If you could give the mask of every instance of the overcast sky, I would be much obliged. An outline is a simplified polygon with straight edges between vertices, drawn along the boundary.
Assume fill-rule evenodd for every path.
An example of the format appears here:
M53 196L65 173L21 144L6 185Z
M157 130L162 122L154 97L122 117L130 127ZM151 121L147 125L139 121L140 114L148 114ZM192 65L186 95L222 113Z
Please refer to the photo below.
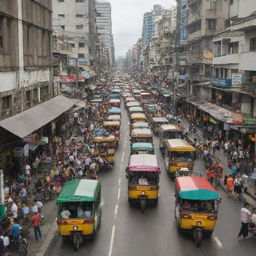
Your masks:
M150 11L153 9L153 5L159 4L166 8L177 5L175 0L107 0L111 3L112 9L112 18L114 39L115 47L116 57L120 56L124 56L128 49L136 42L139 37L141 37L142 31L143 14L148 11Z

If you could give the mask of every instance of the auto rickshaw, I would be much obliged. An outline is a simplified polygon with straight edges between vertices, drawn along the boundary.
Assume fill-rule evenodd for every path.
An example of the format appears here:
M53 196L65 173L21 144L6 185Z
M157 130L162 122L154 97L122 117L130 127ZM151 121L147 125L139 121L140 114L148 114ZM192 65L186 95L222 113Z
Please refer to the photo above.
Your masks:
M135 113L139 113L143 112L143 111L142 107L129 107L128 110L129 114Z
M101 156L108 162L109 166L113 167L115 158L114 156L116 147L117 145L115 136L111 135L107 137L96 137L94 138L95 148L95 154Z
M101 186L99 182L95 180L83 179L79 179L73 180L67 182L62 189L57 199L57 222L59 233L63 238L68 238L72 239L74 248L77 251L84 240L84 238L94 236L97 232L100 226L101 222L102 209L101 202Z
M154 147L152 143L140 142L134 142L136 143L132 143L131 148L131 152L132 156L134 154L154 154Z
M147 92L141 92L140 95L140 100L142 103L143 104L144 104L150 101L151 99L151 94Z
M147 121L147 118L145 114L143 113L133 113L132 115L131 113L130 120L131 120L131 124L135 122L139 122L143 121L143 122Z
M127 108L132 107L139 107L140 106L140 102L136 101L130 101L132 102L127 102L126 105Z
M113 115L118 115L116 114L121 115L121 111L122 112L120 108L113 107L109 109L108 110L108 114Z
M108 99L119 99L122 97L118 94L112 94L108 96Z
M146 122L135 122L137 123L132 123L131 125L131 129L140 128L149 128L149 124Z
M120 141L120 125L121 125L120 121L105 121L104 120L103 125L106 131L110 134L114 135L115 137L117 142Z
M148 128L136 128L131 131L131 143L140 142L144 142L153 143L153 136L152 131Z
M166 117L158 116L160 117L152 117L151 125L152 127L153 132L158 135L160 131L160 125L164 124L168 124L169 123Z
M128 200L131 205L134 202L138 202L143 213L148 203L151 203L156 206L158 202L159 188L159 182L160 168L158 164L156 155L148 154L138 154L134 155L131 155L129 165L126 170L127 174L128 184Z
M165 167L168 174L173 178L175 178L177 172L183 167L187 167L190 171L190 175L192 174L195 157L196 149L186 141L182 139L171 139L165 141L165 148L164 157Z
M183 139L184 137L183 132L184 132L183 128L177 125L173 124L162 124L164 125L160 125L160 130L159 134L160 140L159 148L160 146L160 151L163 153L165 146L165 141L169 139L174 139L179 138Z
M116 89L114 89L111 91L112 95L121 95L122 94L122 90L120 89L114 88Z
M188 231L192 233L195 242L198 247L200 245L204 234L209 237L211 236L216 225L217 220L218 208L218 202L219 196L217 192L211 185L206 178L193 176L189 176L187 177L180 177L176 178L176 191L175 196L176 200L175 213L176 226L178 232L184 231Z
M119 100L121 99L110 99L108 103L109 105L114 106L120 108L121 101Z
M109 115L107 118L108 121L121 121L121 115L117 114L113 115Z

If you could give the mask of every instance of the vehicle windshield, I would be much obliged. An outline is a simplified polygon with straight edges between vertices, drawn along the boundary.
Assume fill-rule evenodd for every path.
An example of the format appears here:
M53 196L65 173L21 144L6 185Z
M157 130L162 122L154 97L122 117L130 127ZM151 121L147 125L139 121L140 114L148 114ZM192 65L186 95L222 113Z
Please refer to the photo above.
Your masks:
M130 172L128 180L130 185L150 185L154 186L158 185L159 179L159 174L155 172Z
M139 142L146 142L151 143L152 141L152 137L132 137L132 143Z
M200 200L202 201L196 200L189 200L181 199L180 204L181 208L183 211L194 212L211 213L217 212L217 205L215 200Z
M163 136L160 136L164 139L174 139L178 138L183 139L184 135L183 137L183 131L163 131L161 135Z
M171 152L171 161L180 162L190 162L194 161L194 156L193 152L184 152L180 151L178 152L174 151L176 152Z
M93 202L70 202L66 203L63 203L59 204L58 210L58 214L59 218L64 219L83 218L92 218L93 216L93 212L94 208L93 206Z

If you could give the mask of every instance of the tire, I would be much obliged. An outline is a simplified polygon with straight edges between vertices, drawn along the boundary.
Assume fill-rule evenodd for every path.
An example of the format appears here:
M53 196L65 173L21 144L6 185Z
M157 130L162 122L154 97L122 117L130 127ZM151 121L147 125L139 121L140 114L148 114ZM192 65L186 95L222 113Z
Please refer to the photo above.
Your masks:
M206 237L209 239L212 237L213 231L210 231L206 233Z
M156 198L155 200L154 198L153 205L155 207L157 207L158 203L158 198Z
M202 237L203 237L202 230L195 230L194 233L194 238L196 246L199 247L201 245Z
M19 256L27 256L28 255L28 251L27 244L26 242L22 240L20 243L19 250Z
M175 217L176 229L178 234L181 234L181 229L177 219L175 215Z
M141 199L140 202L140 208L142 213L146 212L145 211L146 205L146 199Z
M80 247L80 234L77 232L76 231L73 235L73 244L75 251L78 251Z

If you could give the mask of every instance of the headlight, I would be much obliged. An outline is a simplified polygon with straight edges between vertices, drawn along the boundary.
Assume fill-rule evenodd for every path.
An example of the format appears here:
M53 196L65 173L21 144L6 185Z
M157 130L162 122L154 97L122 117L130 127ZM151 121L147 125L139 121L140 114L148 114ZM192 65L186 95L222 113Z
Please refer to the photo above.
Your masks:
M145 192L144 191L140 194L145 195Z
M74 225L73 230L77 231L79 229L77 228L79 227L75 226Z
M201 221L197 221L196 225L199 226L203 225L202 224L202 222Z

